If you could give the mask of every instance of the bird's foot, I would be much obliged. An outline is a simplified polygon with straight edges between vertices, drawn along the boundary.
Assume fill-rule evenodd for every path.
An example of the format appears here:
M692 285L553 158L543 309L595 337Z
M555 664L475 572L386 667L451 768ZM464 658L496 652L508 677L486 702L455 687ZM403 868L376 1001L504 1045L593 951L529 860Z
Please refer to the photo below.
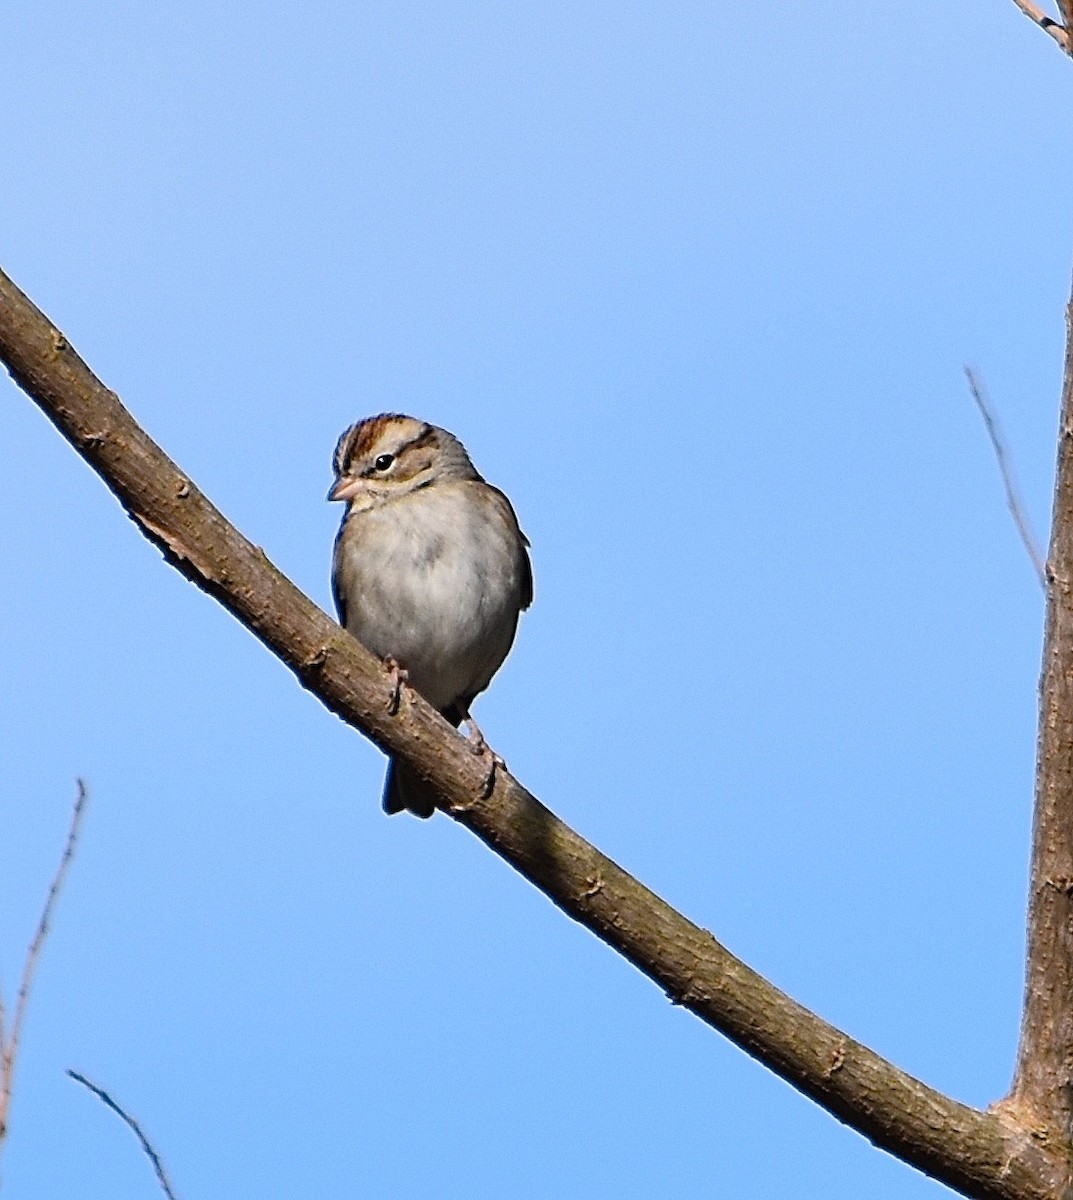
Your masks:
M408 682L408 673L393 656L388 656L383 659L384 665L389 674L392 685L392 691L388 706L389 715L397 715L401 702L401 693L403 685Z
M493 793L495 785L497 769L507 770L507 765L504 759L491 748L474 719L467 713L463 720L467 728L471 752L478 756L487 757L489 762L488 771L482 786L481 798L486 799Z
M466 712L462 722L467 728L466 735L470 745L471 752L479 756L484 754L488 748L488 744L479 726L470 714Z

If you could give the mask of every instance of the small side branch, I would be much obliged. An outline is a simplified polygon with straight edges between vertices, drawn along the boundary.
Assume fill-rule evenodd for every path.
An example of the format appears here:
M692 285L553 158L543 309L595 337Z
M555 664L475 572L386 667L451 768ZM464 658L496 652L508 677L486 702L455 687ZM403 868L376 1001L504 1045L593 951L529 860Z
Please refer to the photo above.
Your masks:
M87 799L87 791L84 781L77 780L77 792L65 847L50 886L35 934L28 949L11 1024L10 1031L5 1029L5 1011L0 1000L0 1143L6 1134L15 1069L22 1031L35 972L50 927L54 909L72 860Z
M1073 19L1073 7L1068 0L1059 0L1065 26L1047 15L1031 0L1013 0L1017 7L1054 40L1068 54L1073 53L1068 27Z
M71 1078L85 1087L95 1095L124 1121L136 1136L144 1152L151 1162L162 1190L169 1200L178 1200L170 1184L160 1157L144 1133L139 1123L122 1108L107 1092L78 1072L68 1069L66 1073Z
M981 380L972 368L966 366L964 370L972 397L980 413L993 448L1004 486L1008 508L1013 518L1023 544L1031 560L1042 588L1046 589L1046 575L1044 558L1037 539L1032 530L1022 498L1018 489L1009 454L997 419Z

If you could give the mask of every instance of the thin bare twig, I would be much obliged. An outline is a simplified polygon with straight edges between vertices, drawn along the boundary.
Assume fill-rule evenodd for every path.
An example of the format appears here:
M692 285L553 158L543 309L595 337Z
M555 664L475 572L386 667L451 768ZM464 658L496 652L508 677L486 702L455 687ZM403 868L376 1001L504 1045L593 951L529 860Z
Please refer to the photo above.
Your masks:
M160 1157L144 1133L139 1123L122 1108L107 1092L78 1072L68 1069L65 1074L88 1089L121 1118L135 1134L144 1152L150 1160L162 1189L169 1200L178 1200L171 1187Z
M1046 577L1045 560L1038 541L1033 531L1018 487L1010 458L1000 426L983 384L976 372L967 365L964 369L972 397L980 412L995 454L1005 490L1008 507L1016 525L1019 535L1035 569L1041 588L1046 589Z
M1030 0L1014 0L1015 5L1031 20L1052 37L1065 52L1070 53L1071 49L1070 37L1067 28L1049 16ZM1068 5L1060 1L1059 5L1066 20L1070 20L1070 14L1067 10Z
M54 908L73 857L88 794L84 781L79 779L65 848L51 883L34 937L28 949L9 1034L0 1038L0 1142L6 1134L17 1054L36 967L49 930Z

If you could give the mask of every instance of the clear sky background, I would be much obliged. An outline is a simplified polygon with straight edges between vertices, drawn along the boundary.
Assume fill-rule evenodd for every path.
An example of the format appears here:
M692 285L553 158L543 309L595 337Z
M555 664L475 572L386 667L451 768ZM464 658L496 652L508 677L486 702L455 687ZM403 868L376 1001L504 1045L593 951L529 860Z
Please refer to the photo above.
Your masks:
M537 600L477 717L516 775L570 824L801 1001L929 1083L980 1106L1007 1090L1018 1033L1042 602L961 370L978 366L1001 413L1036 528L1046 533L1072 237L1070 156L1061 152L1073 67L1008 1L904 3L894 12L810 2L787 12L753 5L564 3L42 4L0 14L0 262L220 508L325 608L337 510L324 502L334 439L355 418L397 408L448 426L513 500L533 546ZM157 1187L129 1132L63 1071L88 1073L144 1122L184 1198L809 1196L911 1200L945 1190L872 1148L680 1009L447 818L388 820L379 809L383 756L319 706L231 617L166 566L33 405L1 380L0 971L9 1001L65 831L76 775L92 789L85 836L46 951L26 1032L2 1182L18 1200L149 1198Z

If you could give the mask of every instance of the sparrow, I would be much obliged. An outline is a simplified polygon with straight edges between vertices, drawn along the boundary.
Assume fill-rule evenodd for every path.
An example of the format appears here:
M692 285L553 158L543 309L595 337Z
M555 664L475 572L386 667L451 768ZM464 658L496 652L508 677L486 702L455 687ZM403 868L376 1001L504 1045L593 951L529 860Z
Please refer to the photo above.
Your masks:
M479 474L461 442L447 430L410 416L389 412L352 424L339 438L333 458L335 480L327 499L347 504L333 548L332 588L340 623L396 673L396 688L406 681L456 727L465 721L479 753L486 750L484 739L469 712L475 697L485 690L512 647L520 614L533 602L533 578L527 542L508 497ZM436 794L401 762L389 760L382 805L389 815L405 809L422 818L433 815Z

